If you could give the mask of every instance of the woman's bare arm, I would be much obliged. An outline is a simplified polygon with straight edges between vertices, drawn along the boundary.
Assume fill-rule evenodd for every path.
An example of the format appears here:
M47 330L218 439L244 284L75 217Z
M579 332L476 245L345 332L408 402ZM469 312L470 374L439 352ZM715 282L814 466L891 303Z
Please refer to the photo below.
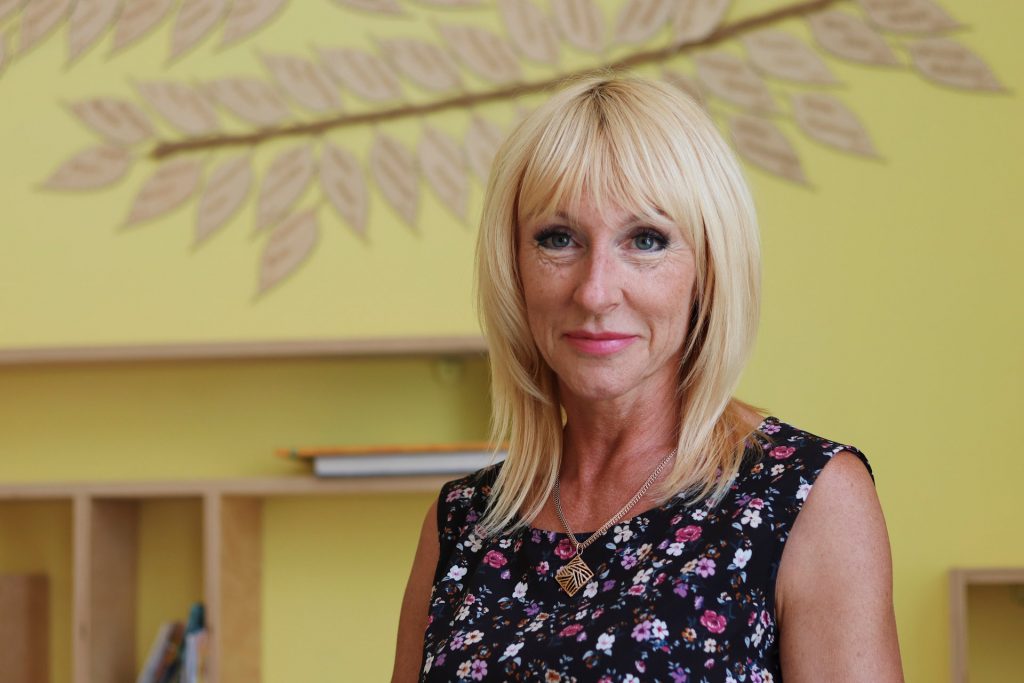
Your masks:
M818 476L787 540L780 565L776 590L782 670L787 683L807 683L827 681L834 683L902 683L903 677L892 597L892 563L889 542L883 514L869 473L857 456L845 451L835 455Z
M425 632L434 574L439 554L439 544L436 518L437 504L436 499L428 510L421 529L421 534L405 592L401 609L392 679L392 683L413 683L419 679Z

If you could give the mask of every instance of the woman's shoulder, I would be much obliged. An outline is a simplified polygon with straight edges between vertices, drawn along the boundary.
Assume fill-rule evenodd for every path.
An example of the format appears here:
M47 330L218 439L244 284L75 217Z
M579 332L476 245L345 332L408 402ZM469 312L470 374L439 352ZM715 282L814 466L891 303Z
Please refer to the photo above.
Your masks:
M847 452L861 462L874 482L874 471L865 453L857 446L825 437L782 420L774 415L763 418L756 432L756 437L761 443L756 455L751 461L746 473L756 477L760 475L775 479L784 475L798 476L809 482L814 480L831 460L841 453Z

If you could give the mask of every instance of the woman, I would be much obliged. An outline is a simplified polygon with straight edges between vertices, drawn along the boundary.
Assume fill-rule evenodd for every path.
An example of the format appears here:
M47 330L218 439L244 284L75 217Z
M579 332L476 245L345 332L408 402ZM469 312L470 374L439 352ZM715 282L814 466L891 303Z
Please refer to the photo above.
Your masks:
M754 208L734 157L700 106L669 85L633 78L598 76L577 81L559 92L520 124L497 154L488 186L478 242L478 296L492 364L493 436L510 443L507 460L445 485L426 517L403 604L393 680L652 681L901 681L902 677L891 595L891 562L886 531L867 460L859 450L813 436L731 397L754 341L759 307L759 246Z

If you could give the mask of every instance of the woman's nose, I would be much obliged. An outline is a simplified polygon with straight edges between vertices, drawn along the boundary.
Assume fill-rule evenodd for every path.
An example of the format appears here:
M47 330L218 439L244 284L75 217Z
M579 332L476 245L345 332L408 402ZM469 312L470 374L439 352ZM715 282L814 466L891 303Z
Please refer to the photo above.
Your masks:
M590 314L603 314L614 308L621 301L622 291L618 266L611 253L599 248L589 250L586 256L579 264L578 279L573 295L574 302Z

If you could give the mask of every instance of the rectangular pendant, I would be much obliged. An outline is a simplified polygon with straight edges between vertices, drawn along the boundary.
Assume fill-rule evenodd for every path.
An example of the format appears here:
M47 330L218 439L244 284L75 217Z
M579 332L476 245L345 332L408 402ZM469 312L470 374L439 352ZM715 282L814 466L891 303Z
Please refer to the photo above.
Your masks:
M590 581L593 577L594 573L581 557L577 554L572 560L558 569L555 575L556 580L566 593L571 597Z

